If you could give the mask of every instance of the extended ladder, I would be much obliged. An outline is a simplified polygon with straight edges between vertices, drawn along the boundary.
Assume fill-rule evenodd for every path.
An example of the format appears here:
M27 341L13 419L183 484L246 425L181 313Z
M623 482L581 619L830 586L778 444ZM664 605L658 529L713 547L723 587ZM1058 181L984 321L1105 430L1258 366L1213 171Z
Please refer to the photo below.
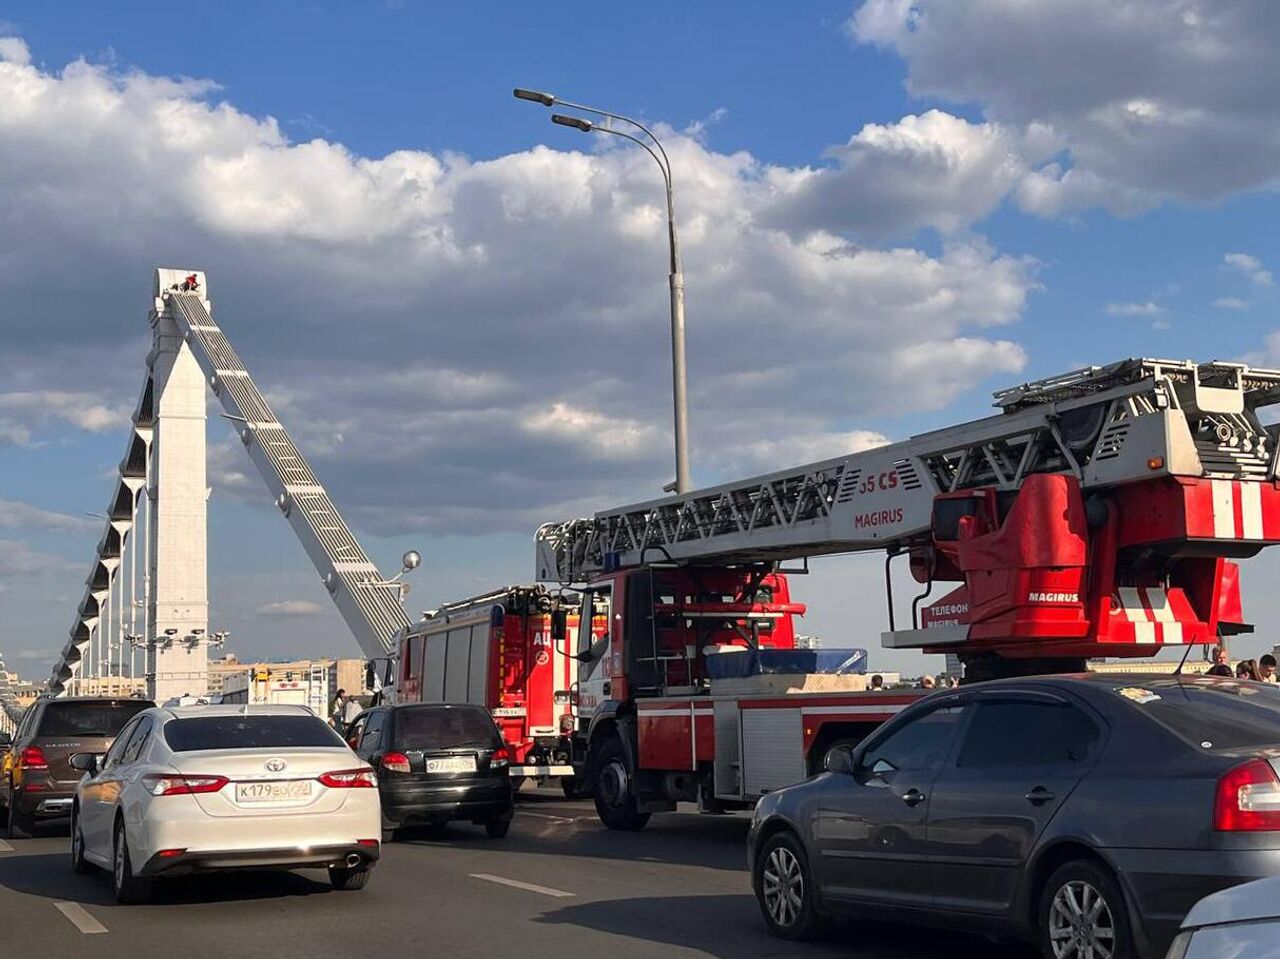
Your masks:
M936 495L981 487L1014 492L1031 473L1073 473L1087 490L1168 475L1259 481L1277 477L1277 436L1258 421L1257 409L1280 401L1280 372L1231 363L1131 359L1101 367L1090 367L995 394L1003 413L873 449L723 485L597 513L594 517L543 525L536 535L536 571L541 581L579 584L598 572L662 561L713 564L773 561L832 553L901 548L928 540Z

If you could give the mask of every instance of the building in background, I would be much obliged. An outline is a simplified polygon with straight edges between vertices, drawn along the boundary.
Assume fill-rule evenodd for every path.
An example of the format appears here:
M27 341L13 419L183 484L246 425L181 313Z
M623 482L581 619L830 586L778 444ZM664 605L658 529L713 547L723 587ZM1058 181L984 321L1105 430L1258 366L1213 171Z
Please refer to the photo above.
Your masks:
M327 659L274 662L240 663L233 655L211 664L209 688L211 695L220 695L222 703L269 704L294 704L307 706L323 718L327 718L329 705L340 688L357 698L371 696L372 691L365 686L366 673L365 661L358 659Z

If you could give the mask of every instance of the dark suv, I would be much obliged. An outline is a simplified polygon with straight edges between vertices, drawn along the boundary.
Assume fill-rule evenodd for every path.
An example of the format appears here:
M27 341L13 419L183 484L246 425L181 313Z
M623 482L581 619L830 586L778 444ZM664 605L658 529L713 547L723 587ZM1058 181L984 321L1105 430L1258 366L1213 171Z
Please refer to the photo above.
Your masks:
M148 700L129 698L41 698L31 705L20 720L11 747L8 774L0 785L0 805L8 808L7 838L15 838L30 834L37 823L69 818L75 789L83 774L71 767L71 758L79 753L105 754L118 733L134 715L155 705Z
M484 826L489 837L500 838L507 834L513 814L513 795L509 775L509 756L498 729L489 713L479 706L463 704L402 704L375 708L362 713L349 727L346 738L353 751L377 770L382 808L384 841L394 839L400 827L416 824L438 824L461 820Z

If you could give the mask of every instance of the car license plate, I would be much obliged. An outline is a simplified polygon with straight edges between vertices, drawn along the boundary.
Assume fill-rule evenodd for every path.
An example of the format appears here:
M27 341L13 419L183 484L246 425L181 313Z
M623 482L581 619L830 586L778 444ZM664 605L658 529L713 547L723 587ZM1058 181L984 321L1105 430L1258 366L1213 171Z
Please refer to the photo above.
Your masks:
M237 803L266 803L295 801L309 799L311 795L311 783L308 779L298 781L284 781L237 783L235 795Z
M477 768L475 756L460 756L456 757L426 760L426 772L431 773L446 773L475 772Z

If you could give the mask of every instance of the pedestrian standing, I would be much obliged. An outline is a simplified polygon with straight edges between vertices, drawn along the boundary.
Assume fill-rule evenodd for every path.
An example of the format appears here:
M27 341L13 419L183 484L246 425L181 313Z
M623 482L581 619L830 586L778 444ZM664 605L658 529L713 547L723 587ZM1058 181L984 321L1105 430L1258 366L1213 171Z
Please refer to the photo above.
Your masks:
M1259 678L1262 682L1275 684L1279 681L1277 677L1277 661L1275 656L1269 653L1263 655L1258 662L1258 670Z
M345 689L338 689L334 698L330 705L329 714L329 719L331 726L341 734L345 730L344 720L344 716L347 699L347 695Z
M1212 659L1214 664L1207 671L1207 675L1229 677L1233 677L1233 672L1228 662L1229 656L1228 651L1224 645L1214 646L1212 652Z

